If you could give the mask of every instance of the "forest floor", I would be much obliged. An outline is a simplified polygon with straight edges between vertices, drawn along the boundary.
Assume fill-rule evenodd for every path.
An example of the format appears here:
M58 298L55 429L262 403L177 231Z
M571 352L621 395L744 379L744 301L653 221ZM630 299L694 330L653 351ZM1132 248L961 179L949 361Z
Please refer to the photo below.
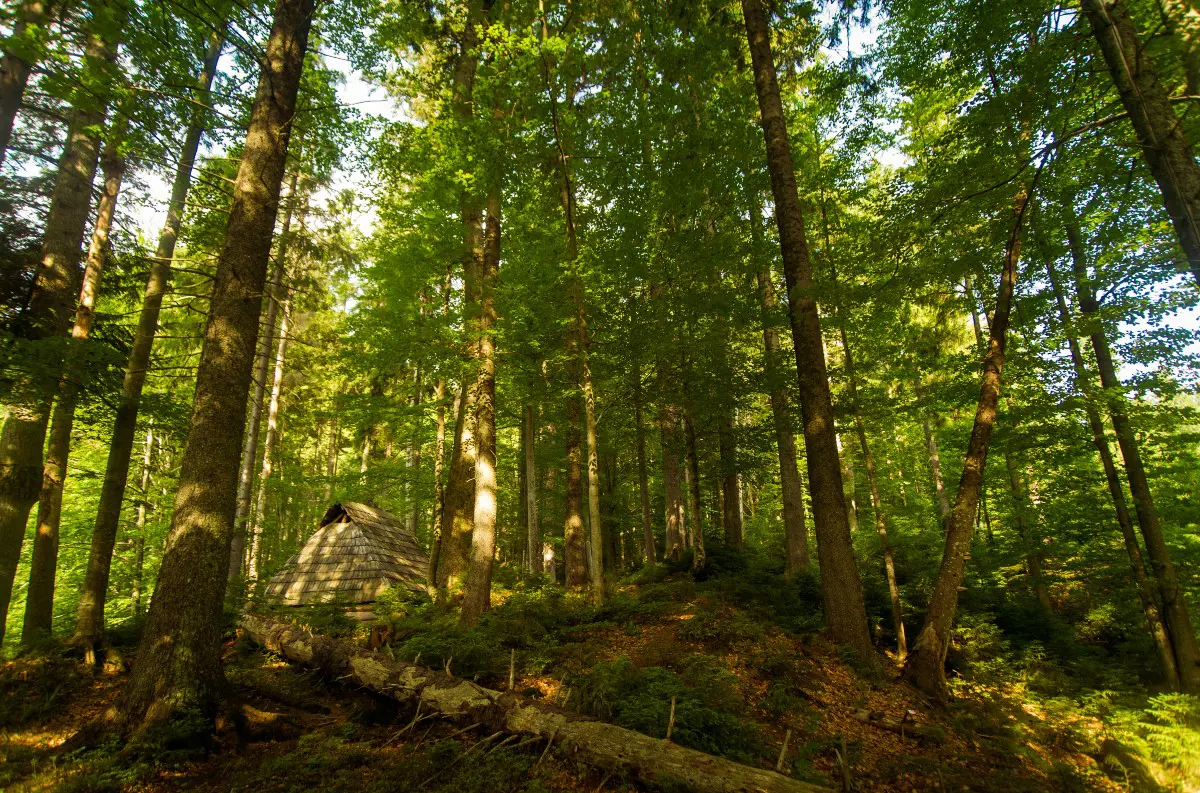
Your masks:
M773 767L790 730L784 772L835 790L894 791L1102 791L1174 789L1171 780L1108 745L1101 722L1030 697L1020 681L992 684L959 682L950 708L935 707L898 679L893 662L876 680L859 676L803 614L803 599L745 583L693 582L688 575L624 583L604 607L593 608L554 589L512 594L475 630L463 630L427 605L393 604L397 612L373 632L385 651L500 688L506 685L510 664L516 659L516 689L529 697L543 697L657 737L664 734L673 696L677 700L674 741L756 766ZM167 740L153 753L124 757L112 749L65 757L57 749L76 729L110 704L125 676L120 664L93 671L62 655L19 659L0 665L0 790L45 791L455 791L621 791L637 787L551 753L543 758L541 742L506 744L438 717L414 723L389 700L324 681L231 636L224 651L233 696L252 709L279 714L267 727L217 736L214 752L172 747ZM306 615L313 630L367 640L366 631L326 612ZM898 734L854 717L864 711L921 726L920 735Z

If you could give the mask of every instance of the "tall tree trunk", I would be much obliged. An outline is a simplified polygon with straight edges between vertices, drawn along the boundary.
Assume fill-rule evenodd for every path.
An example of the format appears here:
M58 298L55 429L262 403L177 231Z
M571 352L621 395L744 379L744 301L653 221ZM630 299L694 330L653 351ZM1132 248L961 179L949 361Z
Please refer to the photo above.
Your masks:
M538 514L536 457L536 439L535 412L532 404L527 403L524 407L522 433L524 449L523 469L526 486L525 494L526 550L528 557L528 569L531 575L540 577L543 573L543 563L542 542Z
M591 374L589 349L590 345L585 308L581 298L578 305L578 328L580 339L581 361L581 388L583 396L587 450L588 494L588 513L590 533L590 553L588 560L592 602L598 606L605 600L605 584L603 560L604 541L600 512L599 453L594 386Z
M249 409L249 416L241 453L233 539L231 545L229 578L232 583L241 578L246 562L245 557L247 529L251 510L262 415L267 393L267 378L276 341L275 334L291 237L291 226L296 207L300 168L298 164L292 174L271 278L265 297L265 318L257 347Z
M445 494L442 524L442 539L437 558L436 585L441 593L453 594L461 589L471 542L475 497L475 445L473 435L473 394L465 379L455 403L456 421L449 476Z
M334 492L334 486L338 468L338 462L342 446L340 420L338 400L334 399L334 411L329 423L330 431L329 443L325 452L326 457L323 475L325 482L325 487L323 495L323 503L331 503ZM281 374L282 366L282 342L281 345L281 354L277 362L277 372ZM260 501L265 499L263 491L260 487L258 495ZM270 406L277 409L279 403L273 398ZM268 439L272 438L268 431ZM285 315L285 328L287 319Z
M315 0L278 0L244 148L234 188L223 248L218 259L198 370L193 409L178 482L172 524L145 627L130 678L121 691L109 718L127 731L149 725L193 708L212 714L224 687L220 614L226 584L237 490L238 458L246 421L246 395L249 389L271 248L294 113Z
M204 131L204 118L196 113L186 129L172 186L165 223L158 240L122 384L90 547L86 574L77 609L75 632L71 642L80 646L93 647L101 639L104 628L104 616L111 563L130 466L140 404L163 299L166 292L180 226L200 141ZM206 103L223 45L223 31L213 33L197 82L198 96Z
M757 275L762 319L767 379L771 383L770 400L774 423L779 466L786 549L785 572L788 576L809 568L807 529L805 523L803 492L797 462L797 454L788 405L787 391L781 372L783 356L775 323L778 302L769 268L759 268ZM752 230L760 227L759 211L752 202ZM755 238L762 234L756 231Z
M475 461L475 500L470 561L462 605L461 622L466 625L474 624L490 607L493 557L495 552L497 511L495 405L496 354L493 334L497 319L494 298L494 285L500 262L501 238L501 202L500 187L496 184L489 193L487 201L487 218L485 248L479 280L480 310L475 329L477 336L478 375L476 380Z
M877 532L883 557L892 615L894 632L896 637L898 662L903 664L908 652L901 600L895 570L894 556L890 545L888 521L883 506L874 459L867 437L857 387L857 378L853 355L843 318L840 329L841 340L844 353L850 405L853 415L855 428L866 471Z
M262 551L262 538L268 486L273 471L274 453L280 434L279 413L289 329L291 292L292 287L289 282L283 300L271 390L267 410L267 426L263 444L262 462L258 478L258 487L250 527L250 546L247 563L247 580L252 585L256 583L261 569ZM337 448L336 440L338 429L336 413L331 420L331 448ZM328 490L324 501L329 501ZM336 455L331 462L336 465Z
M940 456L936 438L929 420L925 419L922 423L928 454L931 474L934 482L940 521L944 532L950 510L950 505L941 472Z
M1040 606L1047 612L1052 611L1052 605L1044 578L1042 554L1037 550L1033 527L1033 519L1027 483L1011 450L1005 450L1005 465L1014 506L1014 512L1021 541L1025 547L1026 573Z
M697 572L706 568L706 558L704 541L700 473L695 426L691 411L685 411L685 442L689 507L692 518L687 530L691 540L690 544L693 551L692 569Z
M947 526L943 555L924 623L904 668L904 677L926 693L939 699L948 697L944 665L964 571L980 501L983 475L998 404L1009 322L1020 254L1022 225L1029 197L1023 190L1014 199L1015 221L1007 244L987 350L984 360L980 396L957 493Z
M72 349L68 352L54 407L44 465L21 643L30 644L52 632L54 594L58 555L63 492L68 466L75 410L87 371L85 346L90 336L103 269L108 252L108 241L126 167L126 161L120 150L128 121L122 118L115 122L103 158L103 187L85 266L83 279L72 332Z
M732 407L723 406L718 422L718 443L722 475L721 482L723 497L723 524L725 545L739 549L743 544L743 520L736 443L734 433Z
M8 50L0 61L0 166L4 163L16 117L21 107L24 93L33 65L36 61L54 10L52 4L46 0L24 0L16 13Z
M1143 151L1143 157L1161 192L1164 204L1193 277L1200 285L1200 167L1195 160L1180 120L1171 106L1169 92L1163 84L1137 33L1124 0L1081 0L1081 8L1090 23L1092 31Z
M445 415L446 381L439 377L435 385L434 396L437 406L435 414L436 427L434 457L434 502L431 551L427 578L431 597L436 597L437 581L437 567L443 541L443 524L445 504L445 492L443 483L445 462L445 446L446 424Z
M984 338L980 315L976 298L969 275L964 277L963 285L966 298L968 302L976 343L978 347L984 347Z
M1101 460L1106 482L1126 551L1129 558L1134 582L1146 621L1147 628L1157 651L1165 682L1174 689L1179 689L1179 677L1173 644L1162 617L1154 585L1148 575L1120 479L1092 388L1092 379L1085 362L1063 288L1052 257L1047 256L1048 273L1073 363L1075 387L1082 397L1093 443ZM1082 255L1082 251L1073 245L1073 255ZM1079 235L1072 233L1072 241L1077 243Z
M416 536L420 512L418 479L420 471L420 435L418 422L414 427L408 446L406 456L406 493L407 529L411 535ZM411 405L418 417L421 403L423 386L421 371L419 365L415 371L414 391L411 400Z
M100 143L98 132L105 120L108 98L88 96L73 108L44 230L41 257L28 306L15 325L16 337L34 343L66 336L70 332L74 302L79 291L81 248L91 207L92 185L96 173ZM6 618L30 510L40 494L47 426L63 363L57 356L48 356L37 373L13 383L7 399L7 412L0 435L0 643L4 638ZM117 43L91 33L85 48L88 61L110 64L116 61Z
M679 445L679 432L676 406L665 401L660 408L660 422L663 477L665 496L665 523L666 529L664 559L678 560L683 552L683 538L685 514L678 454Z
M1177 573L1169 552L1153 500L1138 441L1129 419L1122 394L1122 385L1117 376L1115 363L1099 318L1099 306L1085 260L1082 237L1073 222L1067 225L1079 307L1092 344L1109 414L1123 459L1134 505L1134 510L1143 538L1162 602L1163 613L1172 641L1181 689L1186 692L1200 692L1200 655L1184 592L1179 584Z
M573 393L567 393L567 424L565 433L566 453L566 511L564 529L564 555L567 589L579 591L588 585L588 574L585 555L585 544L582 514L582 457L580 445L580 407L578 397Z
M140 616L142 612L142 594L144 570L146 521L151 473L151 462L154 445L154 435L152 426L147 429L143 453L141 478L140 479L140 497L137 505L134 544L134 569L132 578L131 603L135 616Z
M782 105L772 57L766 13L761 0L742 0L770 174L788 293L807 455L807 460L823 588L825 618L837 642L857 653L865 665L878 664L868 628L865 606L842 493L842 478L839 470L833 410L822 344L820 321L813 292L813 276Z
M639 501L640 508L644 559L646 564L654 564L657 559L657 553L651 513L647 467L642 384L640 368L640 358L634 358L634 392L636 447L638 463Z

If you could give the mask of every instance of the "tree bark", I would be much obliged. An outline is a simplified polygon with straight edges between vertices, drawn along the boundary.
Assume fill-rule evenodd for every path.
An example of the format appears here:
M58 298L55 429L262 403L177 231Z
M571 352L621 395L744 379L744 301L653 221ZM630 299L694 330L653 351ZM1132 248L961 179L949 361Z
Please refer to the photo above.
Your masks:
M421 454L419 424L415 424L408 446L406 456L406 491L407 529L411 535L416 536L420 511L418 479L420 471L420 460ZM421 371L419 365L415 371L415 381L411 404L414 413L418 415L421 403L423 386Z
M893 629L896 637L898 662L903 664L908 652L901 600L896 576L894 557L890 544L888 522L883 507L875 464L866 433L857 387L857 377L852 351L843 319L840 329L841 340L845 356L845 363L850 405L853 415L856 433L866 469L877 533L883 557L893 622Z
M52 4L46 0L24 0L15 16L11 38L13 43L0 61L0 166L4 163L16 116L21 108L24 92L44 36L44 28L48 27L54 10Z
M1173 689L1179 689L1179 678L1172 641L1163 620L1154 585L1147 573L1144 560L1129 511L1124 492L1092 388L1092 377L1087 368L1053 257L1047 256L1048 273L1073 363L1075 387L1082 397L1093 443L1101 461L1106 483L1130 564L1134 582L1146 621L1146 625L1157 651L1165 682ZM1072 255L1082 256L1082 251L1073 245ZM1079 236L1072 231L1072 242L1079 242Z
M83 253L81 248L91 207L92 185L96 173L100 142L98 132L105 120L108 97L88 97L73 108L44 230L41 257L27 309L16 322L14 335L30 344L63 337L70 332L73 308L82 275L78 266ZM37 373L14 381L7 399L7 412L0 435L0 642L4 641L5 623L29 514L40 493L43 470L43 452L52 402L58 387L63 361L55 354L46 356ZM88 36L86 58L93 63L112 65L117 58L117 43L94 34Z
M685 412L685 453L687 465L687 479L689 503L689 509L692 519L687 529L693 554L692 571L702 571L706 565L706 557L704 543L700 472L694 421L690 410Z
M495 402L496 358L494 332L497 319L494 296L494 285L500 262L501 238L501 201L500 188L497 184L489 193L487 201L487 218L485 248L479 280L480 298L480 311L474 331L478 334L477 350L478 372L475 388L476 394L475 434L476 442L475 469L475 498L471 552L461 612L461 622L466 625L474 624L490 607L493 558L495 553L497 512Z
M580 364L581 374L580 384L583 396L587 450L588 494L588 513L590 528L590 553L588 563L592 602L597 605L603 603L605 596L605 585L603 558L603 534L600 513L599 452L594 387L590 366L590 344L585 307L581 295L577 304L577 318L581 356Z
M185 133L167 210L167 217L158 240L122 384L90 547L86 575L77 610L73 644L93 648L101 639L104 628L106 599L112 558L129 471L141 399L162 304L167 288L177 240L198 148L205 127L203 118L198 114L193 116ZM206 102L223 44L223 30L211 35L205 60L197 80L197 90Z
M1081 5L1142 149L1146 164L1158 185L1177 238L1193 277L1200 285L1200 166L1196 162L1180 121L1170 103L1170 96L1140 40L1124 0L1081 0Z
M198 371L195 396L176 494L173 520L134 668L108 717L121 731L138 730L192 708L211 715L224 688L220 615L226 583L237 489L238 457L246 421L246 395L249 389L271 247L294 112L314 8L314 0L278 0L244 149L234 188L224 244L217 263Z
M634 359L634 395L636 447L638 463L639 506L640 505L644 560L646 564L654 564L657 559L657 550L651 516L647 467L642 384L639 358Z
M964 571L980 501L983 475L998 404L1009 322L1020 254L1022 225L1029 198L1023 189L1014 199L1015 220L1006 248L994 316L990 324L988 348L984 358L980 394L957 493L947 526L943 555L924 623L903 670L904 677L930 696L943 700L948 696L944 665Z
M936 438L929 420L925 419L922 423L928 454L931 474L934 482L940 521L944 530L950 511L950 505L941 472L940 456Z
M663 478L665 497L665 521L666 529L664 559L678 560L683 552L683 538L685 514L678 455L679 441L679 432L676 406L665 401L660 408L660 420Z
M265 514L268 484L273 473L274 453L280 434L279 415L285 359L289 338L290 305L292 288L289 282L283 301L272 382L267 411L267 426L263 444L262 462L258 478L258 485L250 527L250 545L247 563L247 580L252 585L257 582L262 563L262 537ZM336 440L338 429L336 413L331 420L331 448L336 449L338 445ZM324 501L330 500L328 490ZM332 461L336 465L336 455Z
M135 557L131 596L131 603L135 616L142 616L142 594L144 567L146 518L148 509L148 496L151 479L151 462L155 439L152 426L147 429L144 447L140 483L140 494L136 514L136 531L133 539Z
M766 13L761 0L741 0L744 15L766 147L787 286L807 454L807 460L823 588L825 619L836 641L857 653L864 664L873 666L878 663L868 629L865 606L843 498L832 403L822 346L820 319L812 292L813 276L782 105L771 50Z
M1077 227L1071 223L1067 226L1080 313L1091 341L1109 414L1123 459L1138 522L1162 602L1163 614L1172 641L1181 690L1190 693L1200 691L1200 653L1185 597L1159 521L1137 439L1125 406L1114 360L1099 317L1099 305L1084 257L1083 242Z
M588 585L588 579L582 511L582 456L580 446L580 405L576 394L569 392L567 396L567 424L565 433L566 453L566 512L564 528L564 556L566 575L566 585L569 590L581 591ZM569 350L568 357L573 357Z
M542 541L538 517L535 410L532 404L527 403L524 407L522 433L524 444L524 476L526 484L525 499L526 540L528 559L528 569L531 575L539 577L543 574L543 564Z
M300 169L298 165L291 176L287 201L271 278L265 297L265 317L256 353L247 427L241 453L233 539L231 545L229 580L233 582L241 578L246 564L246 535L251 512L255 469L257 461L261 421L267 390L267 378L276 341L275 333L291 236L291 226L296 206Z
M551 705L528 701L514 694L487 689L476 684L317 635L266 617L248 614L239 621L245 636L291 662L316 669L329 679L344 680L405 704L448 717L486 724L492 729L541 737L557 750L654 789L684 789L698 793L817 793L828 790L766 770L754 768L685 748L675 743L569 713Z
M721 482L723 497L723 527L725 544L737 549L743 546L743 525L742 506L732 408L726 405L722 407L718 423L718 443L722 475Z
M436 585L440 593L455 593L461 589L471 542L475 496L475 449L472 427L474 421L472 390L464 379L456 403L456 421L449 476L445 494L442 524L442 539L437 558Z
M68 466L76 406L87 372L85 346L89 338L95 316L95 306L108 253L108 241L126 167L126 160L120 150L127 125L127 119L119 118L114 124L103 158L103 187L85 266L82 284L71 335L73 348L68 352L54 407L44 465L21 642L29 645L52 632L54 594L58 558L63 492Z

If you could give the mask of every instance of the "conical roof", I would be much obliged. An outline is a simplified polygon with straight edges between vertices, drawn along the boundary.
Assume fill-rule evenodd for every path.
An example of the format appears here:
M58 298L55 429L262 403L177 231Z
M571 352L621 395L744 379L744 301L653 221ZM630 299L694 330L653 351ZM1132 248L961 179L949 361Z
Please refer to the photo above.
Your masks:
M356 502L333 504L326 513L318 530L268 583L267 598L289 605L336 600L351 603L372 602L385 589L398 582L419 593L425 589L428 558L416 541L395 516L383 510Z

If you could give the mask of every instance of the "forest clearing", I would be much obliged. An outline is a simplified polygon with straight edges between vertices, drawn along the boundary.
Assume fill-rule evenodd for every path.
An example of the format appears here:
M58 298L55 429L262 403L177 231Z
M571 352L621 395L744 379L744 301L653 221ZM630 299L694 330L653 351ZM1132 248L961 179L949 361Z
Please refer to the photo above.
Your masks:
M1200 591L1200 115L1200 7L1189 0L795 2L791 0L77 0L5 0L0 26L0 790L693 791L704 793L855 791L1200 791L1200 651L1191 614Z

